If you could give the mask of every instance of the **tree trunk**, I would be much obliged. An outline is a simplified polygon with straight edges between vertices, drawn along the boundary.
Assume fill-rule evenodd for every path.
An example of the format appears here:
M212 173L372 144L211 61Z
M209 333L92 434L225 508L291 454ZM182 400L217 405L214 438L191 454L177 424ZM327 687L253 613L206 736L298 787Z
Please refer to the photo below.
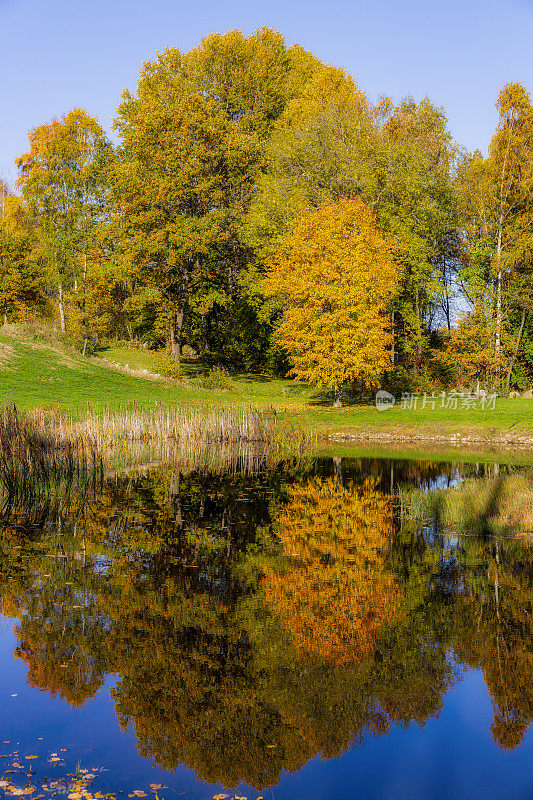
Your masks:
M422 330L420 313L419 300L419 291L418 286L415 291L415 309L417 321L417 338L416 361L416 371L418 374L420 367L422 350L421 341L421 336Z
M210 353L209 330L207 315L205 312L201 316L201 322L202 344L202 354L206 354Z
M395 312L393 307L391 310L391 364L394 369L395 363Z
M59 283L58 300L58 306L59 310L61 330L64 334L66 330L65 321L64 305L63 294L63 288L61 283Z
M499 383L499 375L500 371L499 360L501 352L501 338L502 316L502 302L501 298L502 282L501 256L502 244L502 222L500 219L500 224L498 232L497 249L497 270L496 293L496 326L495 349L495 355L497 363L497 367L498 385Z
M334 402L333 407L338 408L342 407L343 383L341 379L337 384L335 388Z
M182 341L182 333L187 302L188 298L189 270L184 270L182 276L181 294L178 302L178 306L170 325L170 342L173 357L179 372L180 368Z
M515 349L507 372L506 379L505 389L507 394L509 393L512 370L516 361L518 354L520 346L522 336L527 314L526 309L523 309L522 317L517 339Z
M170 328L170 339L172 355L179 371L180 368L181 354L182 332L184 316L184 306L180 305L173 317Z

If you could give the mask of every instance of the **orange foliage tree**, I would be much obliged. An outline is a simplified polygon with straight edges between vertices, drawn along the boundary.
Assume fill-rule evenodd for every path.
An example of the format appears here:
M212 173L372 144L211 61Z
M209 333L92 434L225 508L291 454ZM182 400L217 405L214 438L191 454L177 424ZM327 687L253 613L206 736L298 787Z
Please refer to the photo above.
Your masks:
M277 534L282 544L287 566L285 570L266 568L262 587L267 601L291 635L296 648L338 663L357 663L369 652L375 633L392 620L396 605L397 587L394 577L386 568L384 560L392 531L390 500L376 490L374 482L368 479L361 487L352 486L345 488L333 479L316 478L303 486L292 486L289 490L290 502L279 519Z
M341 199L302 216L294 230L282 239L272 260L267 285L268 291L282 301L284 308L283 318L278 330L279 339L289 356L294 376L317 386L335 390L335 405L341 405L343 385L349 380L359 380L365 385L373 385L390 362L391 337L386 313L390 302L398 287L400 269L393 259L389 245L378 232L371 209L360 201Z

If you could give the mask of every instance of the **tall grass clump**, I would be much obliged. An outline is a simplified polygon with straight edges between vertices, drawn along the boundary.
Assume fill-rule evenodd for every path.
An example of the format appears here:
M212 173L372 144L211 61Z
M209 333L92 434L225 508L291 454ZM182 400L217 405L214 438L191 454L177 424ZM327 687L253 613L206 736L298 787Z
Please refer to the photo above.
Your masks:
M533 472L523 471L513 473L466 480L457 487L429 492L414 490L399 492L400 516L403 521L416 521L427 524L435 524L442 528L460 533L481 534L533 534Z
M19 411L14 407L5 407L0 414L0 482L5 500L11 504L35 502L47 497L67 496L74 489L85 489L103 477L102 461L92 442L72 432L60 434L53 423Z

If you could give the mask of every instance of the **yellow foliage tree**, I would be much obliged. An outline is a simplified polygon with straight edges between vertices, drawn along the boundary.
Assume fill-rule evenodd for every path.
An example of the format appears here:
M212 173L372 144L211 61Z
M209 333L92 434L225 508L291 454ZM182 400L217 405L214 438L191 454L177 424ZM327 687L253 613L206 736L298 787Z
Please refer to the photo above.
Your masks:
M369 653L375 634L386 624L392 621L396 606L397 588L393 575L387 570L384 558L389 545L392 528L390 500L377 490L371 479L362 486L345 488L333 479L315 478L306 485L289 487L290 501L280 518L277 532L289 565L287 570L266 568L263 587L267 601L279 617L298 649L336 663L355 664Z
M391 341L386 312L391 299L397 290L401 270L393 259L389 245L377 230L372 211L361 201L342 199L303 215L294 230L282 239L271 262L267 285L268 292L282 301L284 308L283 318L278 330L279 340L289 356L293 375L298 379L335 391L335 405L341 405L343 385L349 380L358 380L367 386L376 385L380 375L390 362L389 348Z

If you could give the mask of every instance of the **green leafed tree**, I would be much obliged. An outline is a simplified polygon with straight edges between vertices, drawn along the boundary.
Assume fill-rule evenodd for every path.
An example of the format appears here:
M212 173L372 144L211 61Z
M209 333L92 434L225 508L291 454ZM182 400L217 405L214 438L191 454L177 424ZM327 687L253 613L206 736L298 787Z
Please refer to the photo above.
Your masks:
M251 251L241 235L242 222L264 164L266 139L289 98L296 93L319 63L299 47L288 49L277 32L264 28L247 37L237 31L206 37L198 47L185 54L173 47L143 65L136 95L125 92L115 122L123 142L115 177L115 196L120 212L117 222L123 247L123 265L133 295L153 296L156 291L173 355L178 366L185 332L200 321L204 339L211 327L228 325L228 314L246 303L252 317L255 312L248 296Z

